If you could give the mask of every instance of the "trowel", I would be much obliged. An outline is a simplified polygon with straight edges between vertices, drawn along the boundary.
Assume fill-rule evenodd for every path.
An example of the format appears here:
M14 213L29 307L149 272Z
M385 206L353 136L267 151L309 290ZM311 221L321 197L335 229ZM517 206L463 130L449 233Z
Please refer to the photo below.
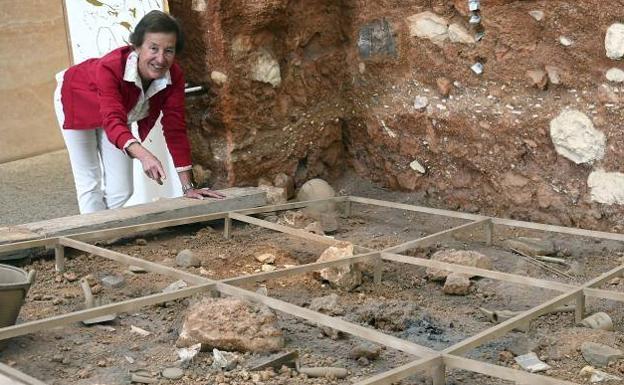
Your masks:
M94 298L90 286L85 278L81 278L80 282L85 298L85 309L90 309L94 307ZM115 314L109 314L85 320L81 322L85 325L90 325L109 322L114 320L118 316Z

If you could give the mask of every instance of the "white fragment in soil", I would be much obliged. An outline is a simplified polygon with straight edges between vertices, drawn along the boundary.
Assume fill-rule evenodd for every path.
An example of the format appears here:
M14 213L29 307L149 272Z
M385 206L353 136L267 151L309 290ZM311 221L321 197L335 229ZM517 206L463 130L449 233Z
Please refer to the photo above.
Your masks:
M145 337L146 336L148 336L152 333L148 331L133 325L130 326L132 332L133 332Z
M573 41L569 38L565 36L561 36L559 39L559 41L562 45L567 47L572 45L573 43Z
M587 376L591 375L590 380L591 383L596 383L606 381L619 381L623 380L620 377L604 372L593 367L588 365L588 366L583 367L579 373L579 375L583 376Z
M532 373L534 373L549 370L551 367L545 363L540 360L534 352L530 352L530 353L523 355L515 357L515 361L524 369Z
M411 169L420 173L423 174L427 171L425 169L417 160L413 160L409 165Z
M607 71L605 75L607 79L608 80L612 82L619 83L624 82L624 71L618 68L612 68Z
M484 67L482 63L478 62L471 66L471 70L476 74L479 75L483 73Z
M201 349L201 343L197 343L187 348L183 348L177 349L177 353L179 358L179 361L181 364L183 366L191 362L194 357L198 354Z
M381 124L385 132L392 138L396 138L397 135L389 128L388 128L383 120L381 120Z

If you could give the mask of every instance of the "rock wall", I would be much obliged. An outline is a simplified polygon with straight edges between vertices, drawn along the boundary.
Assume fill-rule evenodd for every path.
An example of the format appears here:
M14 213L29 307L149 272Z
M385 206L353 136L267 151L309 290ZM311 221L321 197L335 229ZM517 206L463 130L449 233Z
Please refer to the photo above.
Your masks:
M277 0L171 0L171 12L182 20L190 36L189 50L182 60L189 81L208 85L210 93L190 98L189 115L195 159L212 172L208 180L232 185L255 184L259 177L272 177L281 172L294 176L297 184L316 176L331 179L350 166L359 174L389 188L423 192L431 204L462 210L550 223L590 228L621 229L621 194L600 183L602 171L620 178L623 140L621 102L623 89L617 67L624 68L621 62L607 56L605 41L609 29L617 39L618 29L609 27L624 19L624 6L598 0L576 1L481 0L484 38L477 43L467 21L467 0L374 1L354 0L329 1ZM568 110L586 117L554 128L551 122ZM609 43L609 56L617 58L618 41ZM591 141L592 155L582 154L585 141ZM471 69L477 62L484 67L480 75Z

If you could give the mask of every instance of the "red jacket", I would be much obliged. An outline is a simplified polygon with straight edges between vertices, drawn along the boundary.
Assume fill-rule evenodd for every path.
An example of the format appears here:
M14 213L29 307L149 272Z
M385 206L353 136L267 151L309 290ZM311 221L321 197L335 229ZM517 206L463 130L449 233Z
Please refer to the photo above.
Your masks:
M114 50L101 58L87 60L71 67L65 72L61 93L61 99L65 115L64 129L91 129L103 127L111 143L121 149L133 137L128 126L127 115L137 103L141 91L134 83L123 80L127 57L132 51L133 47L125 46ZM184 76L178 64L174 63L170 70L172 84L149 98L149 112L147 117L137 122L141 142L146 138L162 111L163 116L161 121L165 140L176 167L191 166L190 147L186 130L184 111Z

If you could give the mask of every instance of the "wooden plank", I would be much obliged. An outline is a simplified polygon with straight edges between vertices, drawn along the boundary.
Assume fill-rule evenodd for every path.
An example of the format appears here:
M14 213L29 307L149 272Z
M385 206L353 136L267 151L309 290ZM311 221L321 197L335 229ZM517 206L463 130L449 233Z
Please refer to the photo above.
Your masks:
M406 378L419 373L430 370L436 365L443 363L443 360L441 356L435 356L433 357L426 357L376 375L354 384L355 385L392 385Z
M232 212L229 218L239 221L262 227L272 230L291 235L314 242L332 246L341 242L341 241L328 237L315 234L304 230L292 228L287 226L282 225L247 216Z
M220 191L228 197L222 200L210 198L202 200L184 198L162 199L154 202L123 208L108 210L87 214L71 216L16 226L10 228L0 228L0 243L15 242L9 236L18 229L32 236L32 232L40 238L49 238L115 227L126 226L170 219L176 219L206 214L242 209L257 206L262 206L266 204L266 192L256 188L232 188Z
M46 385L45 383L18 370L2 363L0 363L0 384L5 385Z
M470 230L476 228L481 228L488 225L492 221L489 218L469 223L423 237L416 240L409 241L383 250L385 252L395 253L397 254L416 247L425 247L439 241L439 240L447 238L456 233L462 231Z
M214 281L197 275L156 263L133 257L117 252L71 239L67 238L59 238L59 243L64 246L69 247L122 263L129 265L134 265L142 268L148 271L168 276L174 278L184 280L191 283L198 284L212 283Z
M216 287L219 292L228 295L249 300L254 302L261 303L271 308L293 316L299 317L311 322L317 323L382 345L420 357L430 356L436 354L434 350L420 345L355 324L301 307L276 299L219 282L217 282Z
M516 316L493 327L479 333L463 341L443 350L444 354L462 354L472 349L501 336L507 332L560 306L575 300L577 296L582 294L582 288L566 293L562 294L536 307L521 313Z
M42 247L50 247L56 245L56 241L53 237L48 239L42 239L23 241L12 243L8 243L0 246L0 260L5 259L10 259L10 254L16 251Z
M584 288L583 291L585 295L591 297L611 300L620 302L624 302L624 292L618 292L607 290L591 288Z
M281 204L248 209L236 210L237 213L243 215L250 215L271 212L281 211L304 208L312 204L318 203L329 202L334 202L338 203L347 201L349 197L345 196L336 197L325 199L306 201L301 201Z
M492 223L496 225L501 225L547 232L558 233L602 239L620 241L624 241L624 234L611 233L575 228L521 221L492 217ZM489 217L478 215L439 209L396 203L360 197L350 196L347 198L353 202L404 210L454 218L476 221L484 219Z
M535 374L500 366L451 355L444 355L444 362L448 368L452 368L474 372L501 379L514 382L518 384L533 385L579 385L578 383L557 379L551 377Z
M36 332L53 328L66 326L70 323L77 322L109 314L135 311L145 306L153 305L188 297L193 295L211 290L215 287L213 283L210 283L182 289L168 293L159 293L143 297L105 305L97 307L46 318L39 320L31 321L7 327L0 328L0 340Z
M551 281L534 278L490 270L467 266L436 261L432 260L415 257L411 257L383 252L381 252L382 259L390 261L414 265L423 267L440 269L458 273L490 278L507 282L511 282L523 285L537 287L563 292L578 289L577 286Z

